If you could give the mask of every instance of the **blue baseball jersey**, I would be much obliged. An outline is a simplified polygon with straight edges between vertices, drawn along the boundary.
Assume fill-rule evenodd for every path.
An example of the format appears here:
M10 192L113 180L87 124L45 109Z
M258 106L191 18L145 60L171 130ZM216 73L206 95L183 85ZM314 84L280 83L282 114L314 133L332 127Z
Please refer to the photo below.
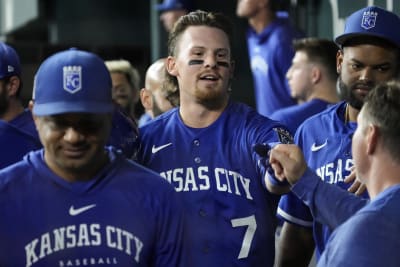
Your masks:
M107 143L108 145L113 146L122 152L126 157L131 159L135 159L137 151L139 146L138 141L138 135L139 135L137 123L127 115L123 111L120 107L116 105L115 109L112 116L112 126L110 136Z
M44 160L44 150L32 151L21 161L0 171L0 266L55 266L59 267L68 266L191 266L181 262L181 253L183 230L183 209L179 196L168 183L159 178L157 174L127 159L110 149L109 153L110 161L92 180L71 183L61 178L49 169Z
M254 83L256 107L258 112L265 116L269 116L278 109L297 104L291 97L290 90L285 75L291 65L291 62L295 52L292 46L293 39L302 37L304 36L291 25L288 18L279 17L259 33L255 32L250 26L247 32L247 40L250 64Z
M315 98L311 100L301 104L295 105L280 109L274 112L270 117L270 118L281 122L286 125L291 132L295 133L300 124L304 122L308 118L324 110L333 104L321 99Z
M282 142L290 142L291 136L283 125L260 115L254 110L243 104L230 102L218 119L206 128L192 128L185 125L179 116L179 108L172 109L161 115L151 122L140 128L141 148L138 157L138 161L158 172L183 196L189 228L186 247L190 247L190 253L193 262L192 266L274 266L274 236L276 224L276 209L279 196L269 193L264 184L265 169L258 163L260 159L251 147L255 144L266 143L272 146Z
M29 110L25 110L25 111L12 120L7 122L0 120L0 145L2 152L0 155L0 168L3 168L16 162L22 160L23 156L30 151L39 149L42 147L33 119L31 112Z
M351 185L344 183L345 177L350 174L353 163L351 152L351 148L352 136L356 129L357 124L353 122L344 122L345 115L346 103L341 102L306 120L298 129L295 136L295 143L301 147L307 163L311 170L315 171L322 180L327 183L334 184L346 190ZM291 192L281 198L278 210L278 216L287 221L295 224L307 227L313 226L313 234L319 256L323 251L331 233L332 229L314 220L312 215L308 207ZM363 196L367 197L367 193Z
M395 185L380 193L377 197L334 231L318 264L319 267L325 266L336 267L376 266L395 267L399 266L400 260L400 256L399 252L400 246L400 212L400 185Z
M140 116L138 123L139 128L140 127L151 121L152 121L152 117L147 113L146 112L144 113Z
M34 123L32 114L30 110L26 108L23 112L16 117L10 121L8 123L14 126L20 130L32 136L34 139L39 140L39 137L37 132L35 123Z

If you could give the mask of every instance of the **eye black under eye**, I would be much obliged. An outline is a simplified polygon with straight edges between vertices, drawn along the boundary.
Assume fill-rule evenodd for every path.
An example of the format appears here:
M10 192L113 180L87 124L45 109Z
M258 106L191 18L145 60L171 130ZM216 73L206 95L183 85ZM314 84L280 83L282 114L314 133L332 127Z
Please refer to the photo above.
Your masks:
M200 64L200 65L204 63L204 60L201 60L194 59L190 60L188 64L191 65L196 65Z

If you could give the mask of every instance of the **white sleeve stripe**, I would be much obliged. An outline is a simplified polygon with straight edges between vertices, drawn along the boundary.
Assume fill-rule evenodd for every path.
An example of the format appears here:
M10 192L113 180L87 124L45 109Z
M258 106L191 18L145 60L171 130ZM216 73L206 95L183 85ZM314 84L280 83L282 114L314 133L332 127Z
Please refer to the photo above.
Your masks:
M278 213L281 217L289 222L302 226L307 227L312 227L313 225L313 221L308 221L297 218L293 216L292 216L284 211L278 207L277 213Z

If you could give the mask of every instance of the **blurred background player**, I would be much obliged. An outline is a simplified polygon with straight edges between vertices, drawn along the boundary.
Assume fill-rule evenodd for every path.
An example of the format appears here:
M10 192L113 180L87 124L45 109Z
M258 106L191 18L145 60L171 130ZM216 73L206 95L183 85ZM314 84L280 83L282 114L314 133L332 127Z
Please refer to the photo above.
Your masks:
M280 109L272 114L270 118L283 122L294 134L298 127L304 120L313 115L320 112L339 100L336 88L336 84L338 75L336 69L336 55L338 51L338 46L331 40L315 38L294 39L293 46L295 51L295 55L292 61L292 64L286 75L290 88L292 98L296 99L299 104Z
M131 117L137 121L139 116L136 113L137 105L139 101L140 80L140 76L138 70L132 66L130 62L126 60L121 59L119 60L110 60L105 62L106 65L111 74L112 82L112 94L114 101L120 105L126 114Z
M0 154L0 169L20 160L27 152L41 148L41 144L29 109L25 109L20 96L22 88L21 71L20 60L15 50L10 46L0 41L0 143L2 152Z
M156 8L160 13L160 19L162 22L166 31L169 32L171 31L176 21L182 16L187 14L195 9L194 1L192 0L164 0L162 3L157 5Z
M110 133L114 106L110 89L112 85L110 75L102 59L92 53L73 49L54 54L46 59L39 68L35 77L34 99L32 112L44 149L31 152L21 161L0 172L0 266L48 266L89 265L144 266L192 266L182 261L183 211L179 197L170 185L153 172L125 158L111 147L105 148Z
M179 103L179 96L177 96L175 101L171 101L166 98L172 94L166 89L166 85L164 84L166 72L165 63L166 58L162 58L157 60L147 69L145 77L145 87L140 90L140 99L143 106L145 110L145 112L141 117L139 121L139 127L150 121L159 115L169 110L175 106Z
M291 142L292 138L287 129L281 124L262 116L246 105L232 101L230 87L234 67L231 49L232 41L232 26L228 18L220 14L198 10L181 17L175 26L169 37L169 55L167 59L168 81L173 83L173 88L179 88L180 106L161 115L140 128L140 140L141 148L137 158L139 162L157 172L174 186L176 191L184 198L185 212L190 229L186 237L184 246L191 249L188 253L192 258L192 267L246 266L273 267L275 250L276 206L280 193L287 192L287 186L274 183L272 176L266 174L266 170L262 164L258 164L260 158L253 147L257 144L264 143L271 145Z
M294 39L305 36L297 30L291 25L287 12L278 12L281 0L237 0L236 15L241 18L246 18L249 25L247 32L247 41L249 57L254 83L255 99L257 110L261 115L269 116L278 109L296 104L296 101L291 97L290 92L285 75L290 67L294 52L292 45Z
M398 237L400 233L400 218L399 214L400 192L400 134L400 84L396 82L388 82L379 84L371 90L364 100L364 104L357 118L358 125L352 139L352 152L357 175L366 185L372 201L368 201L343 190L336 186L323 182L312 170L308 169L300 148L293 145L278 145L271 152L270 161L279 179L287 179L292 185L291 190L310 207L315 220L320 220L335 230L330 238L317 266L343 267L350 266L398 266L400 259L398 251L400 244Z
M346 190L350 186L343 181L351 172L353 165L353 159L351 151L351 139L357 127L357 118L366 96L370 90L380 83L399 77L400 67L400 33L391 29L400 27L400 19L396 14L375 6L369 6L355 12L347 18L343 34L336 37L335 41L340 48L337 58L337 70L339 74L338 85L344 101L335 105L305 121L298 129L295 136L295 141L303 150L308 166L320 176L323 181L336 185ZM289 193L281 198L277 214L286 221L281 231L278 258L278 266L307 266L315 244L318 257L324 251L326 243L331 233L331 228L314 220L310 211L297 197Z

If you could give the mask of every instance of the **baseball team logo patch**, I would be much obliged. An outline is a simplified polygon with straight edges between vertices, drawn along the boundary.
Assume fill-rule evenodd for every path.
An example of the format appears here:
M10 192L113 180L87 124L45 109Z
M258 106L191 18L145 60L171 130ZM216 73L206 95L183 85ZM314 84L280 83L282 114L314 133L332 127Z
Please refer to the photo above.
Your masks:
M82 67L80 66L64 66L63 69L63 88L70 93L73 94L80 90L82 87L82 73L81 71Z
M283 128L273 128L273 130L277 133L279 141L284 144L292 144L294 143L292 135L285 129Z
M376 26L375 25L378 14L377 12L369 11L365 11L363 14L362 22L361 23L361 27L362 27L367 30L372 28Z

